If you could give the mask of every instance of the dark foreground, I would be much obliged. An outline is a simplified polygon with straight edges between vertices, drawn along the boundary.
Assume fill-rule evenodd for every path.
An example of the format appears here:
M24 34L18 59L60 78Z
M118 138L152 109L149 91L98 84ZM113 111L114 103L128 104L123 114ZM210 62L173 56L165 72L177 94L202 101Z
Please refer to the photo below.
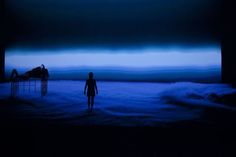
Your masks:
M53 127L43 128L37 127L15 128L1 129L1 156L27 156L40 157L63 156L133 156L200 156L235 156L235 148L236 142L235 129L229 129L198 127L174 128L142 127L101 127L103 126L95 127L88 127L69 127L71 128Z
M197 156L219 157L236 156L235 150L236 142L236 112L235 108L236 100L236 94L235 89L225 85L198 84L192 83L163 84L105 83L100 83L101 87L100 95L96 97L96 107L93 113L88 114L86 110L86 102L84 97L79 90L82 82L63 82L63 85L57 86L62 82L50 82L48 95L42 98L35 91L27 92L23 90L14 99L9 97L10 91L6 92L9 88L7 84L3 84L0 93L0 157L12 157L27 156L32 157L77 156L109 156L107 157L140 156L150 157L159 156L184 156L188 157ZM70 86L70 91L64 90L59 91L58 89L65 89ZM116 92L110 92L115 86ZM149 87L145 89L149 89L143 91L143 87Z

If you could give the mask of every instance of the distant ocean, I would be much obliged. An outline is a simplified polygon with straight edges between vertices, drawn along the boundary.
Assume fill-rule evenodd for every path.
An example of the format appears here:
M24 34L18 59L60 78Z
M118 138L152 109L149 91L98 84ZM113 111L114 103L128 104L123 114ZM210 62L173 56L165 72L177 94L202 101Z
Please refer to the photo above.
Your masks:
M180 66L181 67L176 67L154 67L142 68L120 67L78 67L50 68L48 69L50 74L50 79L55 80L83 80L87 78L90 71L94 72L96 80L107 81L131 81L154 82L167 82L186 81L201 82L205 82L216 83L221 81L221 66L188 66L184 67ZM14 68L7 66L6 69L6 76L9 78L11 71ZM27 71L32 69L20 68L16 70L18 70L20 74L22 74Z

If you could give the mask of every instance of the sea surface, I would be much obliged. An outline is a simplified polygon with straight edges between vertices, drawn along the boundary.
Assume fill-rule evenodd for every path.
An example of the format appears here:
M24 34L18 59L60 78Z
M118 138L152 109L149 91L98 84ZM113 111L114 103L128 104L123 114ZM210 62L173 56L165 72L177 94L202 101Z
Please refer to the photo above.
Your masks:
M112 82L98 81L98 94L95 98L95 103L93 112L88 111L87 106L87 98L83 93L85 81L64 81L54 80L48 82L48 93L44 96L41 95L41 81L20 82L18 92L11 96L11 83L0 84L0 118L3 123L9 123L17 121L20 123L28 122L32 125L33 124L55 123L60 125L77 125L81 126L85 125L118 126L166 126L183 122L188 122L201 123L205 125L218 125L219 123L225 125L231 125L235 114L236 108L234 102L226 101L225 97L229 97L236 94L236 90L229 85L223 84L191 83L193 82L161 83L135 82Z

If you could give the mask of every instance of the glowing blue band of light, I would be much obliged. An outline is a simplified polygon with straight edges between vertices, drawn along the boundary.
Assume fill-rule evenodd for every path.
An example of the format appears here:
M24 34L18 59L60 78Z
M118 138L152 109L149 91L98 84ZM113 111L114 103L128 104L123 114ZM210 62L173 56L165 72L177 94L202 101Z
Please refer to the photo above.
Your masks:
M205 48L200 49L192 48L186 48L184 49L157 49L125 50L90 50L84 49L66 50L50 51L46 51L35 53L32 50L32 53L29 52L25 53L21 50L12 50L11 52L7 52L5 60L6 64L6 67L10 67L31 68L44 64L49 68L52 67L62 68L63 67L75 67L92 66L100 67L98 66L117 67L115 66L144 68L149 67L184 66L202 66L221 65L221 57L220 48Z

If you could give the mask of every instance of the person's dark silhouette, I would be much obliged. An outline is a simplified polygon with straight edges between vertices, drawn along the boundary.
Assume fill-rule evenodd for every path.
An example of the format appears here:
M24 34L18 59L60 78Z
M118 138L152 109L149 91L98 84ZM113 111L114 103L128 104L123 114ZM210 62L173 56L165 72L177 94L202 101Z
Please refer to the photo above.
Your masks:
M41 96L45 96L47 93L48 82L49 74L48 70L47 70L43 64L41 66Z
M97 80L93 79L93 73L91 72L87 75L89 75L89 79L86 80L86 83L84 89L84 93L86 96L86 89L87 89L88 105L88 110L92 111L93 110L94 100L95 95L95 91L96 89L96 94L98 94L98 90L97 88L96 81Z

